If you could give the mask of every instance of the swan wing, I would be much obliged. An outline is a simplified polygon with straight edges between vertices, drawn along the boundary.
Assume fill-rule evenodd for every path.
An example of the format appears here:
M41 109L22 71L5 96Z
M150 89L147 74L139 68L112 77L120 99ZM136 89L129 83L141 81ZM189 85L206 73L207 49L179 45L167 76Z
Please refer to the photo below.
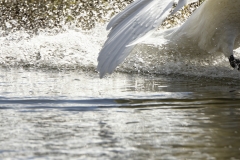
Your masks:
M156 29L160 26L164 19L168 16L173 4L174 0L137 0L131 4L123 11L113 18L108 24L107 29L111 29L110 33L108 34L108 38L99 54L98 59L98 65L97 69L100 73L100 79L107 73L111 74L118 65L123 62L125 58L129 55L135 44L140 42L149 35ZM180 6L188 3L188 2L194 0L179 0Z

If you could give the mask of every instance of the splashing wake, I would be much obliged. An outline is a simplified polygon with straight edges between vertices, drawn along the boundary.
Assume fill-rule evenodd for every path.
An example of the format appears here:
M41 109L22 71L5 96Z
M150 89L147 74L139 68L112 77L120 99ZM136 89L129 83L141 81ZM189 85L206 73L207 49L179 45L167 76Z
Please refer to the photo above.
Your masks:
M111 16L126 6L130 1L123 2L117 1L115 2L99 1L99 5L95 5L95 1L88 2L76 1L73 3L62 1L38 3L37 0L31 4L27 1L13 1L10 6L6 1L1 1L2 17L3 22L0 27L0 66L9 68L13 67L30 68L28 67L39 69L39 68L65 70L96 70L98 52L99 52L107 36L103 23L109 20ZM164 39L159 37L161 30L142 44L138 45L122 65L116 70L123 72L135 72L155 74L181 74L195 76L220 77L240 78L239 74L231 69L226 58L222 55L210 54L195 50L193 46L191 51L164 43ZM180 18L170 17L164 24L164 28L168 28L181 23L186 17L181 19L181 15L187 12L183 10L177 14ZM192 12L195 6L186 9ZM41 10L38 8L42 6L46 7ZM83 10L81 9L85 6L89 6ZM197 56L192 56L193 52ZM44 11L47 16L43 15ZM30 9L27 12L26 8Z

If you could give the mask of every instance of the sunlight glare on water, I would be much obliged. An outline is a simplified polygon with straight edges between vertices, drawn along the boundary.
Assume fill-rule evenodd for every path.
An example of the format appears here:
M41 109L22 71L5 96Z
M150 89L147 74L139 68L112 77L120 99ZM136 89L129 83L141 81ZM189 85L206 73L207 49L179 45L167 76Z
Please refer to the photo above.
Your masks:
M74 72L46 72L19 70L1 70L1 77L0 101L1 107L0 146L1 144L0 157L4 159L16 157L24 159L37 158L64 159L68 158L75 159L144 159L161 157L158 159L220 159L239 158L240 146L239 132L240 116L240 89L237 81L229 83L218 79L213 80L197 78L190 79L176 76L162 76L158 77L123 74L115 74L110 78L100 80L94 73Z

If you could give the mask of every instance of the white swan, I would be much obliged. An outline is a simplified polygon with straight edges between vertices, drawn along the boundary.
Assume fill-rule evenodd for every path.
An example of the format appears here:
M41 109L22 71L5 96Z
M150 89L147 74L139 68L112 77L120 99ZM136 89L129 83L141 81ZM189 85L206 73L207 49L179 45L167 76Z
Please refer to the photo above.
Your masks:
M101 79L107 72L111 74L118 65L123 62L137 43L141 42L161 25L163 21L168 15L173 14L187 4L198 1L199 0L179 0L177 6L172 13L169 13L175 0L137 0L131 4L123 11L114 17L108 24L107 29L111 29L108 38L99 54L97 70L100 72ZM196 44L199 48L208 52L222 52L225 56L229 58L230 65L234 68L240 69L240 61L234 58L233 53L234 48L239 47L240 21L240 0L206 0L186 21L183 25L177 28L171 29L164 32L169 35L167 37L170 41L178 44L183 37Z

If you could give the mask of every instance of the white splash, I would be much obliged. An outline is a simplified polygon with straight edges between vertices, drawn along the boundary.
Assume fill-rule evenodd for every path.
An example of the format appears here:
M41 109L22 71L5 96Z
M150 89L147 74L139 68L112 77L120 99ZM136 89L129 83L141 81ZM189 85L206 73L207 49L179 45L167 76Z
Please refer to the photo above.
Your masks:
M0 51L0 63L2 66L9 67L18 66L16 67L28 66L42 68L42 67L64 69L72 69L85 67L86 68L95 68L97 61L97 55L106 36L106 32L104 32L103 26L99 26L90 31L85 31L73 29L68 29L62 33L52 34L53 30L43 31L38 35L30 35L25 32L21 31L14 32L0 39L1 50Z
M54 29L50 30L43 30L37 35L32 35L22 31L14 32L0 38L0 66L10 68L16 67L19 68L29 67L39 69L43 68L49 70L53 69L66 70L83 70L87 71L89 70L96 71L98 53L107 37L107 31L105 31L105 26L100 25L89 31L85 31L78 29L67 29L64 31L56 34ZM240 76L236 70L231 69L227 60L223 55L204 54L196 50L197 57L189 54L190 53L194 53L187 50L179 52L179 48L176 46L169 46L165 40L159 36L160 33L158 32L141 44L137 45L133 51L123 64L119 66L117 70L118 72L137 73L137 72L155 74L180 74L190 76L221 77L238 78L239 80Z

